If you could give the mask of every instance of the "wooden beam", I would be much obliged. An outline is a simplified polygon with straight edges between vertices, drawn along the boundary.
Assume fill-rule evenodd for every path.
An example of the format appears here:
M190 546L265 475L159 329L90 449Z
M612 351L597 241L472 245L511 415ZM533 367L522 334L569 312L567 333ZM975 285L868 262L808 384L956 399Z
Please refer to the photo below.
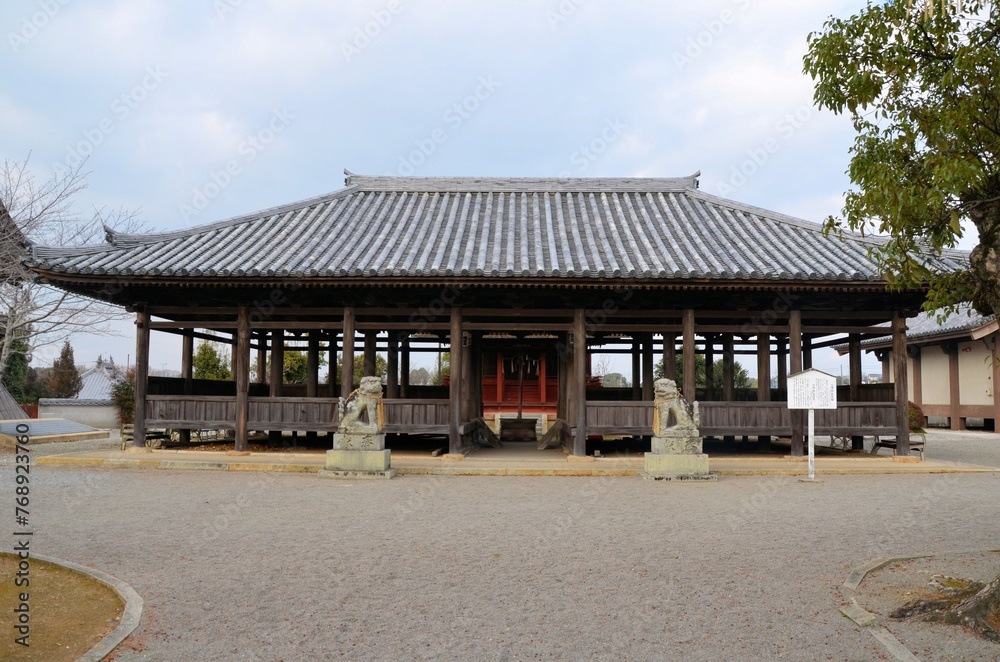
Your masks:
M653 387L654 367L653 344L653 337L651 333L644 333L642 341L642 398L645 402L653 400Z
M897 427L898 425L896 454L907 457L910 453L908 415L908 398L906 356L906 317L898 312L893 315L892 329L896 400Z
M734 340L732 334L724 334L723 339L723 390L722 397L723 401L731 401L735 400L735 369Z
M376 376L376 371L377 337L377 332L372 330L367 330L364 334L364 376Z
M400 369L401 367L399 394L401 398L406 398L409 394L410 366L410 340L408 334L400 334Z
M319 345L319 337L316 331L310 331L308 335L307 357L306 392L307 398L314 398L318 396Z
M149 312L139 311L136 318L136 363L135 376L136 380L135 395L134 429L133 447L141 449L145 448L146 400L148 388L149 354L150 329L149 324Z
M462 422L461 418L462 400L462 356L463 352L462 343L463 321L461 308L456 306L451 309L450 334L450 373L449 396L449 453L458 454L464 449L460 427Z
M395 399L399 397L399 349L397 336L390 332L388 335L387 360L387 379L386 398Z
M235 368L236 400L235 447L236 452L248 452L249 379L250 357L250 338L249 307L241 306L238 314L236 363Z
M342 368L341 377L341 397L348 398L353 390L354 365L355 317L354 307L346 306L343 311L343 324L342 357L341 364Z
M794 310L790 312L789 324L790 328L789 343L789 367L792 375L802 371L803 361L801 311ZM800 410L791 410L791 416L792 430L790 454L794 456L801 456L805 454L804 438L805 434L805 422L803 414Z
M693 309L685 309L683 313L682 346L682 356L684 371L682 393L683 397L690 403L696 399L696 393L695 322L695 314Z
M576 456L586 456L586 376L587 354L586 323L586 314L584 308L577 308L574 312L573 337L573 359L574 404L573 409L574 418L572 425L575 429L572 454Z
M282 331L274 331L271 335L271 359L270 382L270 393L271 397L281 397L283 389L284 375L284 335Z
M663 349L664 371L665 377L676 382L677 378L676 361L676 334L670 333L663 333Z

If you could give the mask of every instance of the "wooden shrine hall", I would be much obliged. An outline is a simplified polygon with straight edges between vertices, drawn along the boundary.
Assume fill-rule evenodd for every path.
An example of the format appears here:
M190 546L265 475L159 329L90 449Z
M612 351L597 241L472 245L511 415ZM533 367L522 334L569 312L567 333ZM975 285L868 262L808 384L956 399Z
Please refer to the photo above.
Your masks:
M333 193L203 226L159 234L128 235L107 231L107 244L69 248L33 247L27 263L45 283L134 310L137 324L136 446L143 446L145 428L234 429L236 451L246 451L250 432L330 432L338 427L338 401L353 391L355 352L364 349L364 375L374 375L377 351L386 355L385 432L443 435L454 454L468 449L486 413L509 407L511 358L529 357L530 404L539 405L571 454L586 455L588 436L651 435L654 365L663 357L666 376L673 376L676 355L682 356L684 398L700 400L703 437L753 436L766 445L771 437L790 437L792 454L803 454L803 417L786 409L785 376L811 366L812 351L847 341L851 348L851 385L843 388L838 409L817 412L817 434L847 436L898 435L897 453L908 455L906 362L896 361L894 385L861 384L861 340L892 330L892 353L906 355L906 319L919 310L925 291L889 291L867 251L878 238L825 236L818 225L700 192L697 178L633 179L440 178L363 176L347 173L345 187ZM192 351L195 339L229 340L234 348L234 380L222 383L192 379ZM148 376L150 332L183 335L182 377L171 379ZM591 356L602 351L630 354L636 383L627 389L605 388L591 377ZM411 356L418 351L449 351L451 371L446 387L409 385ZM282 384L284 351L298 348L307 352L308 376L305 385ZM733 388L734 357L745 355L757 363L758 387L750 392ZM705 355L708 372L722 358L722 389L695 384L697 354ZM939 269L963 269L964 253L945 254ZM342 371L319 384L320 355Z

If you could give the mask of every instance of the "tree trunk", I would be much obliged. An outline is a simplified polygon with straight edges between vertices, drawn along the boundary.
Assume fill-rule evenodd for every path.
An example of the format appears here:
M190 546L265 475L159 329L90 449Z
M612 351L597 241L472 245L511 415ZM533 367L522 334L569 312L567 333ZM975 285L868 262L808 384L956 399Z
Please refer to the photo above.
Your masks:
M970 216L979 233L979 245L974 248L970 255L970 270L974 280L972 302L977 311L984 315L1000 314L1000 202L988 202L972 208Z
M999 575L974 595L948 610L944 615L945 621L968 627L984 638L994 642L1000 643L1000 577Z

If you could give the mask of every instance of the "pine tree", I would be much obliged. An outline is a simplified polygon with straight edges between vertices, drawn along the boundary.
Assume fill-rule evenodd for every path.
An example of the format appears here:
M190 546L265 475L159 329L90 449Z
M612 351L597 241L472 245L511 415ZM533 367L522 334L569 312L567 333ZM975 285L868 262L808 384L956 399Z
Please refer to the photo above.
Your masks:
M82 389L83 385L82 379L75 363L73 350L69 342L65 340L59 358L55 360L50 378L50 385L53 397L60 398L72 398Z

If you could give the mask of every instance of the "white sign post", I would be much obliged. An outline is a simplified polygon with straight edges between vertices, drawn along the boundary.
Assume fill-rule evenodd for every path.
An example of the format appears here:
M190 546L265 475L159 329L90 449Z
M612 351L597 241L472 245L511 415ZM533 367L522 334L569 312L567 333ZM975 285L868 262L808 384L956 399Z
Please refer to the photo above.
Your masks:
M815 481L815 409L837 409L836 377L815 369L808 369L788 377L788 408L792 410L801 409L808 409L808 469L810 481Z

